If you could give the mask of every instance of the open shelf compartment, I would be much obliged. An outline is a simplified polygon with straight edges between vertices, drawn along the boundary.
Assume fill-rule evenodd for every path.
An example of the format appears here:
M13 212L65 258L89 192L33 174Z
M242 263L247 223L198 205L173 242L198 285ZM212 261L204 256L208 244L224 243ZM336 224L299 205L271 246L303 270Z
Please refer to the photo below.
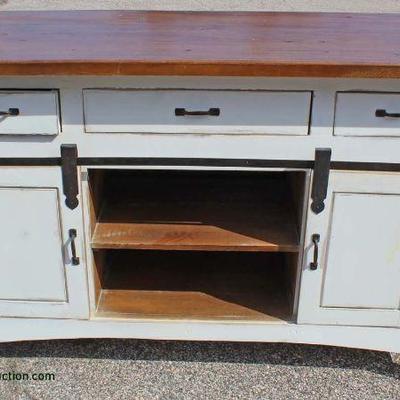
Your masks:
M105 177L103 197L99 200L91 247L98 249L122 249L182 250L243 251L274 251L297 252L299 248L299 233L287 183L279 174L230 174L218 172L206 173L136 171L108 171Z
M112 318L152 318L210 320L287 321L292 319L298 275L298 265L306 176L305 172L162 171L142 170L91 169L89 173L89 187L93 260L95 265L96 316Z
M259 253L162 251L113 250L109 251L102 250L95 253L99 263L102 263L102 288L97 309L97 315L105 317L120 316L159 318L258 320L275 321L291 319L291 308L288 293L286 261L283 253Z

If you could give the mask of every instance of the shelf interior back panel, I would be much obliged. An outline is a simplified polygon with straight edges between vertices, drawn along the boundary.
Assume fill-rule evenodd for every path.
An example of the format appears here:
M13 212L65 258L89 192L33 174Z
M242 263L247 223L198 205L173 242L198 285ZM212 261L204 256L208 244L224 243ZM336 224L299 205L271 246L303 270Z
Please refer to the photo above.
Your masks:
M207 173L146 173L120 172L108 173L103 183L104 187L92 238L92 248L97 249L117 249L185 250L295 252L299 250L298 230L287 183L282 175Z

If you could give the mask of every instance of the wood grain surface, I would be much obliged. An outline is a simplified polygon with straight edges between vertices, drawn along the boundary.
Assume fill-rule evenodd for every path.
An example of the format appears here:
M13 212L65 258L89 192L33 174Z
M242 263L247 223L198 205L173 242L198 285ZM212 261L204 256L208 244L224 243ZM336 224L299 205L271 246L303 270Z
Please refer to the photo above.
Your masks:
M161 75L259 76L344 77L366 77L393 78L400 77L400 14L262 13L192 12L92 11L20 12L0 12L0 75Z
M168 203L161 203L154 202L145 204L136 203L123 203L118 207L110 207L105 204L100 221L96 224L92 240L92 248L104 249L193 250L233 251L298 252L300 246L294 217L285 205L277 203L237 203L233 205L209 203L202 207L190 202Z
M285 263L283 254L275 253L234 253L190 252L124 251L119 250L106 253L105 277L97 308L96 316L119 318L129 317L181 319L216 319L276 321L289 320L291 316L291 307L286 288L284 269Z

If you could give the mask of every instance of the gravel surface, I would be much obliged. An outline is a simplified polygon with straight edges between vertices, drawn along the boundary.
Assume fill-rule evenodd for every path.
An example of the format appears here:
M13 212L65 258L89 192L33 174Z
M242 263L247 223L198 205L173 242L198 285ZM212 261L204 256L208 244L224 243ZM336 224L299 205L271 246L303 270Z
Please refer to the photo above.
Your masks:
M55 380L51 382L16 381L12 382L0 381L0 400L107 399L147 399L151 400L160 399L172 400L177 399L236 399L364 399L400 399L400 366L392 363L390 355L386 353L328 347L280 344L264 344L214 343L121 340L69 340L65 341L31 342L0 344L0 373L8 372L31 373L49 372L55 374Z

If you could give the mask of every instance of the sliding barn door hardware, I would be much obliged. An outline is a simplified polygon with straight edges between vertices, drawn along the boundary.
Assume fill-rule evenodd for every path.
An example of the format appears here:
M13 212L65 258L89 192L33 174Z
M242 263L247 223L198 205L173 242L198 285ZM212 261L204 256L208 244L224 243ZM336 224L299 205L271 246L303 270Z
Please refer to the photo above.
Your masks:
M326 198L329 178L331 158L331 148L317 148L315 151L315 156L313 178L311 196L312 201L311 205L311 209L315 214L319 214L324 210L325 206L324 202Z
M63 192L65 196L65 203L69 209L75 209L79 204L78 196L79 192L78 179L78 170L77 166L78 160L78 152L76 144L61 144L61 166L62 172Z

